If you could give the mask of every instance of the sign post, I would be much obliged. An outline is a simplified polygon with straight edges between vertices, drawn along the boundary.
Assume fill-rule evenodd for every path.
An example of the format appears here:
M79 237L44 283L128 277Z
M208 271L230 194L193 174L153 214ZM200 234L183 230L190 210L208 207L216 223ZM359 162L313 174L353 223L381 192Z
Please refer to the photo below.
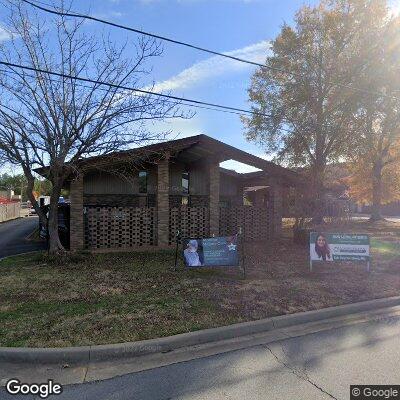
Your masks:
M312 272L312 265L314 261L336 262L345 261L355 262L363 261L367 263L367 271L370 272L370 237L366 234L356 234L311 232L310 235L310 272Z
M178 230L176 234L176 241L175 258L174 267L174 271L176 271L177 267L178 250L180 237L180 231Z
M242 227L240 227L239 230L238 234L240 243L241 253L242 251L241 261L241 265L243 272L243 278L245 281L246 277L246 273L245 258L245 245L244 236L242 231Z

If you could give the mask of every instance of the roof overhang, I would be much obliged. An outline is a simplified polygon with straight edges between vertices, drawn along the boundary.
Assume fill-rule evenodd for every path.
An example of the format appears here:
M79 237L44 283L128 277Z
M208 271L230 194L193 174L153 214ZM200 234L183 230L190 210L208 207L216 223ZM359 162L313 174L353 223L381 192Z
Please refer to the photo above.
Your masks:
M299 178L299 174L241 150L205 135L198 135L190 137L163 142L136 148L124 151L114 152L109 154L82 159L70 165L72 175L74 171L79 170L86 171L99 168L103 169L111 165L116 165L130 163L150 162L155 163L164 158L167 154L172 159L179 159L180 162L189 163L205 160L211 160L219 162L230 160L234 160L254 167L260 169L259 173L265 173L293 181ZM39 174L48 178L49 171L49 167L45 167L34 170ZM249 176L249 174L238 174L238 176ZM66 169L70 166L67 164Z

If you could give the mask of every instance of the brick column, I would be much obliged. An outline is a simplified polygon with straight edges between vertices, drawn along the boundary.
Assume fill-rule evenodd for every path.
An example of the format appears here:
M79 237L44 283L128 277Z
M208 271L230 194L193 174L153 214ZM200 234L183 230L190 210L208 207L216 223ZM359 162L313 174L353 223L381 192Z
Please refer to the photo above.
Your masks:
M280 182L276 180L272 181L273 195L273 232L273 237L280 237L282 228L282 224L283 202L283 195L282 186Z
M157 230L158 246L167 246L169 243L169 175L169 154L163 160L159 161L158 166L157 189L157 214L158 218L157 225Z
M76 251L84 249L84 226L83 203L83 175L81 174L71 182L70 187L70 200L71 204L70 209L70 247L71 251Z
M210 235L219 236L219 222L220 210L219 206L220 200L220 177L219 162L213 161L209 166L209 201Z

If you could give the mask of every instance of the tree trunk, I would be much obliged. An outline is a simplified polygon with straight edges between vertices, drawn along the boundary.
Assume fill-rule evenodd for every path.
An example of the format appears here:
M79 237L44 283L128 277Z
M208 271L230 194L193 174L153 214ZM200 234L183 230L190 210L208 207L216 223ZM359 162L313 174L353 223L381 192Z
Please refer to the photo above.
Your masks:
M323 162L319 162L314 166L313 177L313 206L312 223L316 225L320 225L325 221L323 220L324 214L324 176L325 166Z
M59 186L53 185L53 188L50 199L49 215L48 220L49 249L49 254L57 254L64 253L65 250L61 243L59 238L58 227L58 203L61 192L61 187Z
M379 161L373 165L372 188L372 205L370 221L376 221L382 220L384 219L381 214L382 189L382 165Z

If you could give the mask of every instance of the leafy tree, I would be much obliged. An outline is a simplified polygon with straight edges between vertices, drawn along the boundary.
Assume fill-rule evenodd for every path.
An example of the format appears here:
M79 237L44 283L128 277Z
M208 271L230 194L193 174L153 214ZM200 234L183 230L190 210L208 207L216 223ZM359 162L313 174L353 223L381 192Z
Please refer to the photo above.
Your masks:
M40 195L41 196L51 196L52 190L52 185L50 181L46 179L35 179L34 187L34 191Z
M26 201L27 199L26 193L27 181L26 177L22 174L13 175L5 173L0 176L0 190L13 190L16 195L22 195L22 201ZM41 195L51 196L52 188L51 182L45 179L37 179L35 178L34 182L33 191Z
M352 88L357 86L358 78L365 66L364 52L360 52L360 43L365 34L374 28L375 18L380 18L386 13L385 0L337 0L333 1L323 1L316 7L302 7L296 15L294 27L284 24L278 36L271 44L271 55L267 57L265 67L257 70L252 78L249 96L253 111L258 114L243 119L247 139L261 144L267 153L275 155L277 161L283 162L290 166L302 167L310 173L310 187L306 189L314 200L313 215L314 222L322 223L323 213L324 183L326 165L341 159L356 142L357 138L349 133L353 115L357 110L360 92Z
M371 204L376 207L374 203L374 182L373 175L374 169L372 159L367 158L362 158L350 165L349 170L350 174L346 181L346 182L350 188L350 196L354 199L362 203L366 203ZM381 172L379 180L379 192L380 204L386 204L391 202L400 200L400 162L398 161L386 165ZM378 219L374 214L371 219L376 220L380 219L380 206L379 208Z
M1 175L0 176L0 190L12 190L16 193L14 194L20 195L21 193L21 188L23 192L23 187L26 187L26 179L23 174L12 175L5 173Z
M358 139L354 147L349 150L349 158L353 164L351 168L353 173L350 182L353 194L357 199L367 201L372 204L371 220L381 220L381 204L400 198L400 60L400 18L381 18L381 24L378 31L366 38L364 48L368 48L368 54L365 54L369 61L360 77L360 82L370 93L361 95L359 99L359 106L354 116L351 132ZM370 92L381 94L374 95Z

